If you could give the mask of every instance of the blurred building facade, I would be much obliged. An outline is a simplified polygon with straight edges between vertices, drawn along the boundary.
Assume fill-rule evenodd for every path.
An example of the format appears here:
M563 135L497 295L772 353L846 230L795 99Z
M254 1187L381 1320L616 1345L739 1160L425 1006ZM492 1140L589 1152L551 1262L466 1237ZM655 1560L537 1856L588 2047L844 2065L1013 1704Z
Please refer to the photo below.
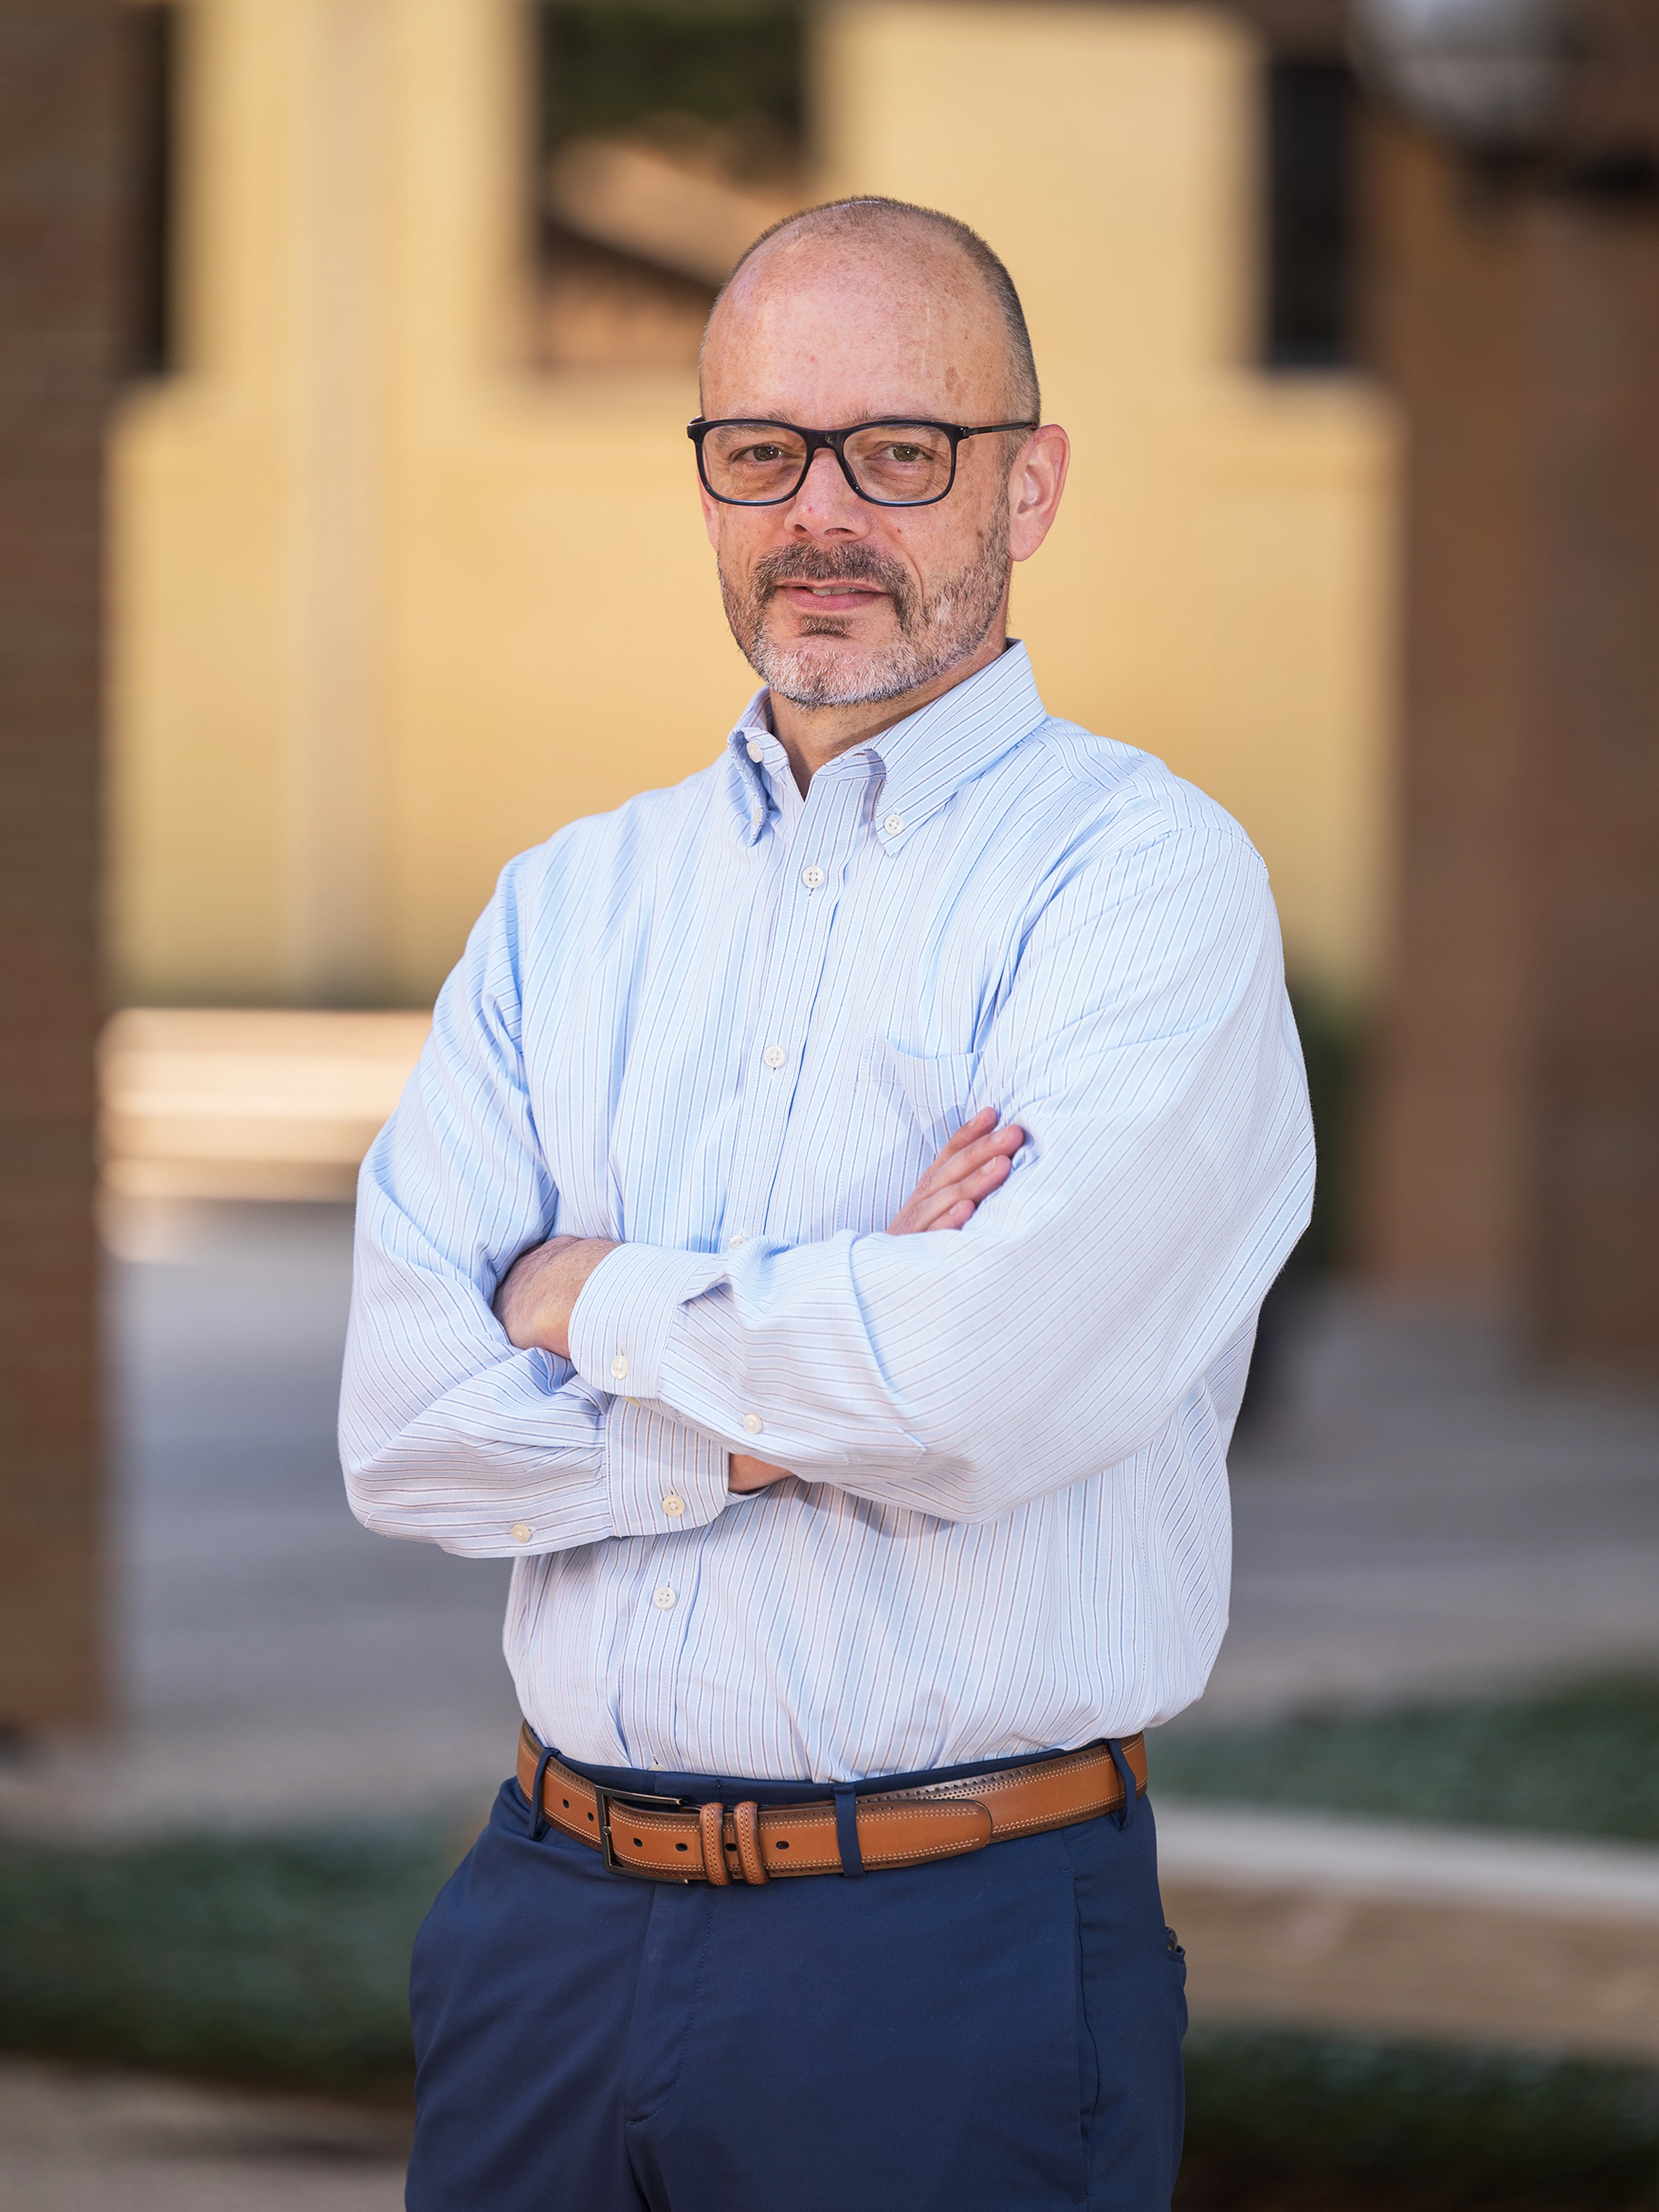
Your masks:
M116 992L128 1004L417 1005L430 998L505 858L569 820L710 759L754 681L727 638L683 427L697 406L690 350L706 299L748 232L783 207L851 189L940 204L981 228L1015 270L1031 319L1048 411L1077 441L1066 514L1048 550L1016 578L1015 615L1053 707L1163 755L1237 813L1269 861L1294 968L1337 995L1362 999L1379 975L1389 850L1396 438L1388 403L1354 375L1275 377L1258 369L1260 43L1243 20L1202 9L828 2L805 17L806 162L721 163L719 144L605 134L563 148L543 179L559 249L538 287L530 277L536 19L518 0L192 0L181 17L176 134L176 374L134 394L112 454L114 647L109 922Z

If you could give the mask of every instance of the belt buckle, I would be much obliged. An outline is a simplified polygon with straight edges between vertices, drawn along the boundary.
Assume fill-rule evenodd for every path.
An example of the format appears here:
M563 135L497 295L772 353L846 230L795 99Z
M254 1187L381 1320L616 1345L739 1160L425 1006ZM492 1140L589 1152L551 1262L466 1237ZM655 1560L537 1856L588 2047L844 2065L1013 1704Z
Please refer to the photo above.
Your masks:
M594 1782L590 1784L595 1793L599 1845L603 1866L609 1871L621 1876L653 1882L677 1878L670 1874L661 1874L647 1869L635 1869L621 1862L615 1856L611 1837L611 1809L613 1802L633 1806L682 1808L684 1801L677 1798L608 1789Z

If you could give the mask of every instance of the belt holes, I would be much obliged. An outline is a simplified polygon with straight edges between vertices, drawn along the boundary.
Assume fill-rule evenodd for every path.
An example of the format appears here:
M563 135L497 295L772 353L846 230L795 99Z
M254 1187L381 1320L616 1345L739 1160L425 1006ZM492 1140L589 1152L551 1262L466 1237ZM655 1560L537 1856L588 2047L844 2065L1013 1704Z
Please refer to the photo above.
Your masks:
M643 1848L643 1839L637 1837L632 1838L635 1848Z
M688 1845L684 1841L676 1843L675 1847L678 1852L684 1853L688 1850Z
M786 1851L789 1847L787 1839L775 1839L775 1848L780 1851Z
M568 1798L565 1798L562 1802L565 1809L570 1809L570 1801Z
M590 1812L587 1817L591 1822L595 1820L596 1817L594 1813Z

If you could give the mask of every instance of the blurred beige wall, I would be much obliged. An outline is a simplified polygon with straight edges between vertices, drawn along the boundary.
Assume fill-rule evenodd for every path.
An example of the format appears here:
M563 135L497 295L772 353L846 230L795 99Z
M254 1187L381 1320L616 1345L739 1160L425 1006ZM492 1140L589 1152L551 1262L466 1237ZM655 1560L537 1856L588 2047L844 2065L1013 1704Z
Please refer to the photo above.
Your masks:
M117 429L112 465L114 653L110 931L118 993L129 1002L415 1004L430 997L505 858L566 822L711 759L754 681L726 634L682 426L696 408L689 374L530 374L526 305L528 35L516 0L195 0L185 106L184 375L134 399ZM856 3L819 11L811 85L823 190L873 189L942 205L981 228L1009 261L1028 302L1049 415L1072 428L1077 456L1065 513L1047 549L1016 580L1015 614L1052 709L1159 753L1237 813L1270 864L1293 968L1351 998L1368 991L1383 936L1396 439L1384 403L1357 378L1266 378L1251 371L1255 178L1253 49L1232 21L1204 9Z

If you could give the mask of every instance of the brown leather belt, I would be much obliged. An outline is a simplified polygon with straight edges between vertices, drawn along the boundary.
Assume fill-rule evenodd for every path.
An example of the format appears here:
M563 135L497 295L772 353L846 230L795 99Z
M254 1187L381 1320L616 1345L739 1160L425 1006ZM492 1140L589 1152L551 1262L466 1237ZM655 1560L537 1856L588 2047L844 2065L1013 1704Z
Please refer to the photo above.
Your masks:
M775 1877L843 1873L833 1800L779 1806L710 1802L689 1806L675 1799L601 1789L547 1753L525 1723L518 1750L518 1780L528 1801L542 1762L541 1809L548 1822L597 1849L612 1872L644 1879L758 1885ZM988 1844L1091 1819L1121 1806L1124 1787L1104 1742L1076 1751L960 1781L860 1797L855 1801L859 1854L866 1871L922 1863L977 1851ZM1136 1735L1121 1745L1140 1795L1147 1785L1143 1735Z

